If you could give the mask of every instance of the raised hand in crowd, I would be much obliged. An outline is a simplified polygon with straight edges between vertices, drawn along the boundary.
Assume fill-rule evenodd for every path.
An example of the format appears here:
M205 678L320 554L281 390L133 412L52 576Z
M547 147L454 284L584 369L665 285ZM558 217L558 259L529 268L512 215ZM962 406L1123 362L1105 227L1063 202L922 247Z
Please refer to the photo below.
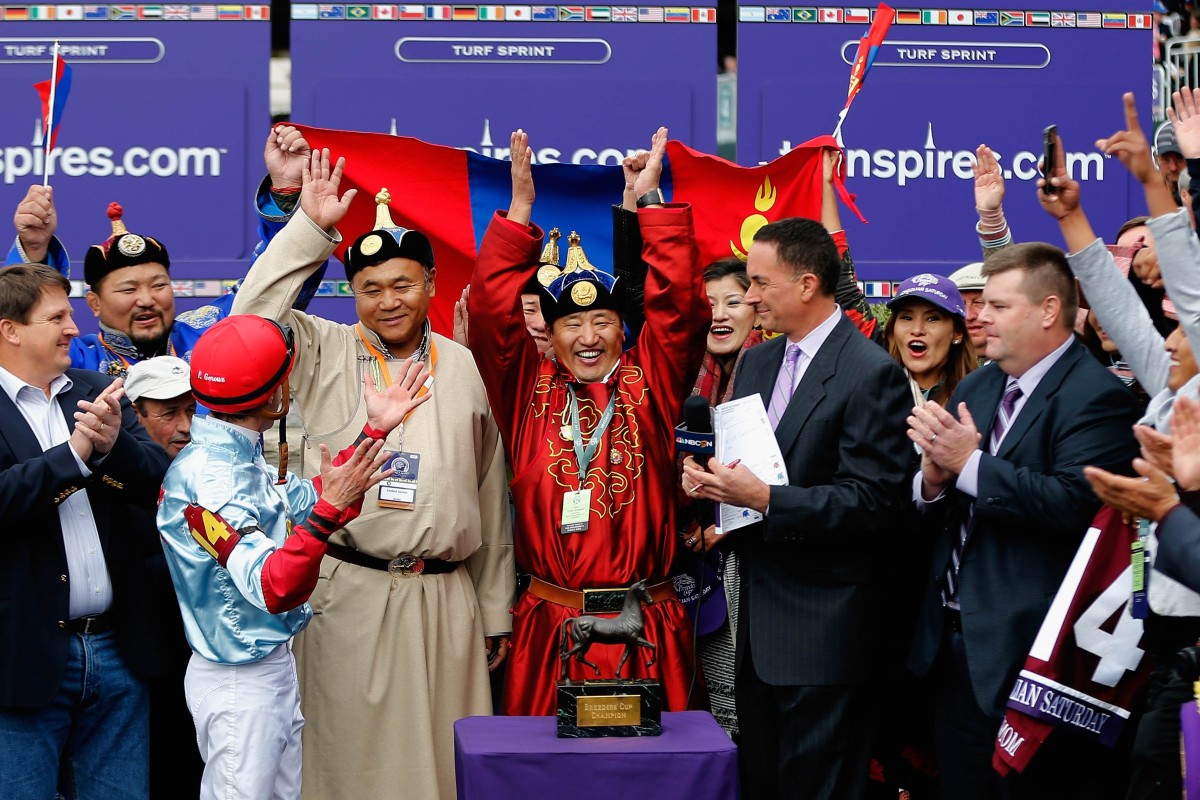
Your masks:
M1155 289L1160 289L1164 286L1158 259L1157 248L1152 246L1144 246L1134 254L1131 264L1131 269L1141 282Z
M980 212L997 212L1001 210L1005 193L1005 185L1002 171L992 149L987 144L980 144L976 150L976 159L973 165L974 179L974 194L976 209Z
M1185 491L1194 491L1200 488L1200 402L1181 393L1176 399L1173 408L1170 426L1175 445L1172 449L1172 470L1178 486Z
M359 501L369 489L391 475L391 470L382 469L390 454L384 451L385 440L365 439L356 446L347 460L335 466L328 445L320 444L320 497L340 511L344 511Z
M308 164L311 152L310 145L296 127L281 122L273 126L268 136L264 152L264 160L270 179L272 190L298 190L302 185L304 172Z
M114 446L122 427L122 413L120 402L125 393L123 378L117 378L93 400L79 400L78 405L79 410L74 413L75 425L70 441L72 447L82 460L89 461L94 457L108 454Z
M30 262L44 263L47 255L50 242L57 228L57 216L53 200L53 188L33 184L18 205L14 217L14 223L21 247Z
M1127 477L1115 474L1099 468L1089 466L1084 468L1084 475L1101 501L1123 513L1127 521L1137 518L1159 521L1180 501L1174 485L1166 474L1141 457L1133 460L1133 466L1139 477Z
M965 403L960 403L958 420L937 402L931 401L913 409L912 415L907 418L909 439L922 449L922 495L925 500L934 500L962 470L973 452L978 449L981 436Z
M533 154L528 142L528 135L521 128L511 134L510 145L512 193L507 215L510 221L525 225L530 223L533 204L535 199L535 192L531 169Z
M375 430L389 433L398 427L413 410L429 400L432 396L431 374L427 364L410 358L400 362L399 375L382 391L376 390L370 373L364 373L363 392L368 425ZM428 382L428 390L420 391Z
M452 337L455 342L465 347L469 347L468 340L469 317L468 308L470 285L468 284L463 290L459 298L455 303L453 309L453 326Z
M843 229L840 220L834 180L842 154L840 150L833 148L827 148L822 151L822 187L821 222L826 231L832 233Z
M626 211L636 212L636 201L638 196L635 190L636 177L645 167L649 155L649 151L639 151L633 155L626 157L622 163L624 186L622 197L622 206Z
M1150 216L1157 217L1174 212L1178 206L1154 164L1149 143L1141 127L1133 93L1127 91L1123 96L1123 100L1126 128L1096 142L1096 147L1107 155L1116 156L1143 186ZM1061 144L1058 149L1060 162L1063 156Z
M323 230L330 231L344 218L356 193L358 189L350 189L339 198L339 191L345 163L345 158L339 158L334 166L330 169L330 154L328 148L311 153L302 172L303 188L301 194L301 207L310 220Z
M639 161L632 167L637 169L634 184L635 200L650 192L659 188L662 169L662 164L668 139L668 129L664 127L659 127L652 137L650 150L646 157L644 164Z

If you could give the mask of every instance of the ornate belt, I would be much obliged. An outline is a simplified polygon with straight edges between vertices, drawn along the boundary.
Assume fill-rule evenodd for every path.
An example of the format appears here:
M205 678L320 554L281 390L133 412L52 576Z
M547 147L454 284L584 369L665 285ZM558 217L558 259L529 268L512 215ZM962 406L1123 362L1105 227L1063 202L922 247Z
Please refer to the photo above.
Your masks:
M403 554L392 559L379 558L340 544L329 542L327 546L327 554L340 560L360 566L388 572L393 575L404 577L411 577L417 575L429 575L449 573L455 570L462 562L437 559L426 559L409 554Z
M562 606L582 611L587 614L606 613L618 613L622 610L628 587L574 590L561 587L542 580L531 575L528 591L535 596ZM673 582L669 580L647 587L653 603L676 597Z

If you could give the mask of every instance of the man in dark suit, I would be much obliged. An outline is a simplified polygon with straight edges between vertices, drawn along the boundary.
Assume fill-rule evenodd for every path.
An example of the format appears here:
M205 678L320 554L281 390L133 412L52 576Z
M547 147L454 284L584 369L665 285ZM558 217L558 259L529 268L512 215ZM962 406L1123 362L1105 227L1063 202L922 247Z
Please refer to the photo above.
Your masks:
M149 440L123 396L122 384L90 371L70 369L70 342L78 332L72 320L68 280L47 266L32 264L0 269L0 451L0 527L7 535L0 561L0 685L0 784L7 799L54 797L56 790L69 797L147 797L147 706L144 676L164 666L147 620L145 565L135 537L120 529L126 503L154 504L168 461L164 451Z
M710 463L711 473L686 460L683 488L698 497L755 509L765 515L763 521L730 534L739 551L743 579L737 629L735 689L739 719L744 798L861 798L868 774L869 709L866 682L870 666L873 543L905 498L911 447L903 437L911 396L901 368L880 348L861 335L833 300L840 262L833 241L817 222L793 217L761 227L750 250L747 267L751 285L745 299L755 306L765 327L782 335L748 351L736 378L735 397L761 396L786 463L790 484L769 487L745 467Z
M1085 782L1101 770L1084 767L1087 745L1066 732L1055 732L1024 774L1001 780L990 765L1007 697L1078 546L1100 504L1082 473L1087 464L1127 474L1137 448L1131 428L1138 415L1135 397L1073 337L1079 295L1063 252L1047 244L1030 243L1012 246L985 261L985 307L979 318L987 333L987 354L994 361L963 379L949 404L957 418L933 402L914 410L908 436L924 450L921 471L913 483L918 502L940 530L909 666L918 675L935 674L935 742L945 798L1089 797Z

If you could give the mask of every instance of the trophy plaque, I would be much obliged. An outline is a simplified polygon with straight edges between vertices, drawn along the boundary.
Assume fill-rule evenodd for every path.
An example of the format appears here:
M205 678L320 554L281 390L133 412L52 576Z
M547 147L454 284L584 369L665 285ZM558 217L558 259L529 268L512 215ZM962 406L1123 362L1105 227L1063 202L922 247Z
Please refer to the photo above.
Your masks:
M659 682L652 680L623 680L620 675L626 663L642 647L650 651L647 667L654 663L655 645L645 639L641 603L652 602L644 580L629 586L616 617L599 617L587 615L568 619L562 627L560 650L561 678L557 685L557 735L562 738L584 738L626 736L655 736L661 734L662 691ZM615 679L575 682L568 678L568 661L573 657L581 664L592 668L599 679L600 668L585 658L592 643L625 644L625 650L617 666Z

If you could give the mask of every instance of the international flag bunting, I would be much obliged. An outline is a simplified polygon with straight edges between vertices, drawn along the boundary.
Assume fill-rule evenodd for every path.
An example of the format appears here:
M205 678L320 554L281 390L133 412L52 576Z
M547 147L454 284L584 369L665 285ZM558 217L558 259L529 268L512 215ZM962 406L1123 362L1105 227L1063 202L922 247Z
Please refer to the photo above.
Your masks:
M1051 12L1051 27L1076 27L1076 18L1074 12Z
M716 23L716 8L692 8L691 13L691 21L694 23Z
M889 281L861 281L860 284L864 295L869 299L876 299L891 298L893 291L893 284Z
M969 10L957 9L959 10L949 10L948 15L948 23L951 25L973 25L973 12Z
M109 7L111 20L135 20L137 17L137 10L135 5L113 5Z
M502 6L496 6L479 6L479 12L478 17L480 20L495 21L504 19L504 11Z
M866 8L846 8L844 11L844 19L846 23L853 24L869 24L871 18L870 9Z
M814 23L818 22L818 9L814 7L793 7L793 22Z
M366 5L347 5L346 12L346 18L352 20L367 20L371 19L371 8Z
M934 9L925 9L921 11L922 24L929 25L946 25L948 22L948 13L946 10Z
M62 57L59 45L56 41L53 48L52 79L32 84L41 101L43 126L43 142L48 141L47 151L55 146L68 96L71 88L72 76L71 68Z
M505 14L504 19L507 21L529 21L532 17L532 10L530 6L511 6L505 6Z
M207 21L216 20L217 16L217 10L215 5L192 5L190 16L192 20L198 20Z
M423 231L431 239L438 263L438 291L429 310L432 324L439 331L451 331L454 301L468 282L479 245L494 211L508 207L511 191L511 164L457 148L435 145L409 137L300 127L309 144L347 159L341 191L358 187L358 195L339 228L348 235L335 253L340 259L357 234L372 229L375 217L374 194L385 185L392 194L391 216L398 225ZM662 191L673 201L691 203L702 264L747 250L742 225L747 216L760 213L769 221L791 216L820 217L823 148L836 146L831 136L823 136L801 145L766 165L745 168L717 157L697 152L676 141L669 142L661 180ZM612 249L611 204L624 182L620 166L536 164L532 168L537 194L532 220L542 228L579 231L596 263L605 264ZM756 196L774 197L768 209L756 205Z
M1050 12L1042 11L1031 11L1025 13L1025 24L1028 26L1051 26L1051 21Z
M55 7L47 5L37 5L28 7L29 18L32 20L51 20L55 18Z
M448 6L426 6L425 11L425 17L429 20L447 20L451 19L451 8Z
M401 20L423 20L425 17L425 7L422 5L402 5L397 7L397 18Z
M1077 22L1077 27L1086 28L1097 28L1101 27L1101 14L1098 12L1077 12L1076 16Z
M163 8L163 17L167 20L186 20L190 19L190 7L185 5L165 5Z
M1132 29L1148 29L1152 27L1152 14L1133 13L1128 15L1128 27Z
M393 20L397 18L397 7L394 5L376 4L371 5L372 15L372 19L377 20Z
M1104 12L1102 19L1102 28L1126 28L1127 24L1127 16L1123 13L1115 13Z
M895 12L895 23L905 25L922 24L922 12L918 10L899 10Z
M76 21L84 19L84 6L73 4L71 5L60 5L56 7L56 16L59 21Z
M244 7L245 19L256 21L268 21L270 18L270 5L249 5Z
M563 6L559 8L559 21L585 21L585 14L582 6Z
M291 3L291 20L314 20L318 19L318 6L314 4Z
M818 9L818 18L821 23L841 23L843 20L843 9L839 8L833 8L823 7Z
M478 19L478 8L475 6L453 6L452 19L459 21L474 21Z
M765 20L768 22L787 22L791 21L792 15L792 11L790 7L766 7L765 14Z
M1000 11L1000 25L1005 26L1024 26L1025 22L1025 16L1023 12L1019 11Z
M664 10L664 22L690 22L691 17L690 8L686 7L666 7ZM790 20L790 10L785 9L785 13Z
M637 7L611 7L611 20L615 22L637 22Z
M163 15L163 9L161 5L140 5L138 8L138 18L142 20L153 20L162 19Z
M242 20L244 17L244 10L242 6L220 5L217 9L217 16L219 20Z
M558 18L558 6L532 6L532 19L535 21L556 21Z
M30 19L29 9L26 7L5 6L3 17L5 21L25 21Z
M999 13L994 10L975 10L974 15L974 25L981 26L995 26L999 24Z

